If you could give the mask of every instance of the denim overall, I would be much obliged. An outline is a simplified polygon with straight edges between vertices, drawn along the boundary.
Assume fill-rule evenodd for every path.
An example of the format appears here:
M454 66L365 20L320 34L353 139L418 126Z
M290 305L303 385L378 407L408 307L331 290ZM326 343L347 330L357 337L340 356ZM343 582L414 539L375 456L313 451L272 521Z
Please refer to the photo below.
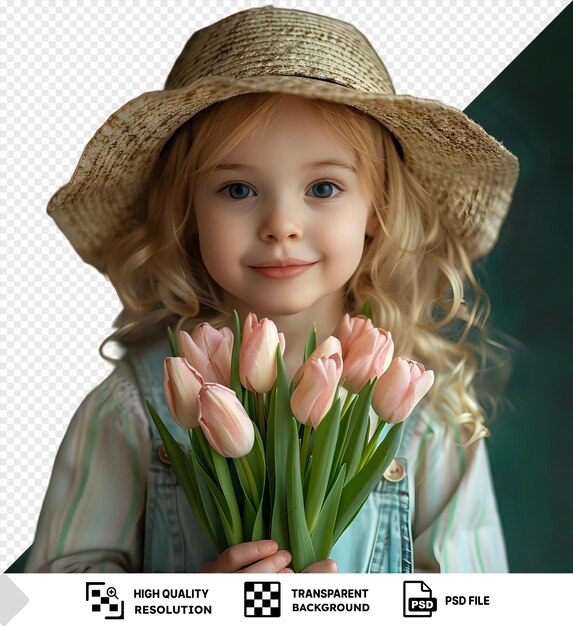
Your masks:
M411 573L413 568L409 492L409 479L404 451L415 421L415 413L406 422L399 451L396 459L407 469L402 479L395 481L382 478L358 514L333 548L330 557L337 561L340 573L379 573L394 572ZM149 467L145 522L143 572L196 572L208 561L214 560L217 556L216 550L196 519L172 468L153 420L147 415L152 441L151 462ZM166 340L138 350L131 350L125 357L131 364L136 375L143 398L151 402L176 440L188 447L188 433L177 425L171 418L163 396L163 359L171 354Z

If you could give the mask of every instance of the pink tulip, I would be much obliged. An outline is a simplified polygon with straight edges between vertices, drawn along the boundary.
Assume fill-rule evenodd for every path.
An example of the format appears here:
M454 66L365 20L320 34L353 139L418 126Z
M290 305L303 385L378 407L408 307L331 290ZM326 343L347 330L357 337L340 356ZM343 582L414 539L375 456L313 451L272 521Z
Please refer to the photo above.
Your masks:
M230 387L231 355L234 335L230 329L225 327L220 330L215 329L207 323L202 323L196 327L191 336L186 331L181 331L179 335L179 344L181 355L185 357L194 368L200 372L206 382L216 382Z
M211 446L222 456L233 458L239 458L249 453L254 443L254 429L252 421L234 392L225 386L214 383L205 383L199 393L199 401L200 411L199 424Z
M351 345L365 332L374 328L370 319L363 315L352 317L348 314L345 314L337 326L333 333L340 341L342 349L342 354L345 359Z
M364 331L349 347L344 359L343 377L345 381L344 386L356 394L371 380L375 377L380 377L389 367L393 356L394 346L390 332L379 328L371 328Z
M199 415L198 394L204 382L203 377L195 370L184 357L167 357L164 360L163 381L164 396L170 412L175 421L184 428L193 428L198 426Z
M291 407L294 415L299 422L307 424L309 420L316 429L330 408L340 379L340 370L338 354L328 357L324 357L316 359L310 357L303 365L300 380L291 397Z
M241 382L247 389L261 393L270 391L277 377L276 364L276 353L278 345L284 355L285 343L284 334L278 333L275 323L266 318L258 322L256 315L251 312L245 321L239 359L239 374Z
M336 364L337 377L340 379L342 372L343 365L342 354L342 350L340 342L335 336L329 336L327 339L317 346L315 350L309 355L308 360L317 360L324 357L333 359ZM299 382L302 376L304 368L304 363L297 371L293 379L296 385Z
M387 371L377 382L373 396L372 405L376 414L384 421L392 424L401 422L407 418L418 403L429 390L434 382L434 374L432 370L425 371L424 367L421 363L396 357Z

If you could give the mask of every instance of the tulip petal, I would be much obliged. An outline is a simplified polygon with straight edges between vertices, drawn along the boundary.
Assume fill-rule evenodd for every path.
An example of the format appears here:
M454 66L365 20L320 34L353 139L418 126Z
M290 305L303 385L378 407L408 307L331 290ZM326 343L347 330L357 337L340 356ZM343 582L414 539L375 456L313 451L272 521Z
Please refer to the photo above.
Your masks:
M406 360L396 357L386 372L380 378L376 384L372 404L375 411L378 416L385 421L391 417L403 401L409 389L410 381L410 368Z
M427 370L418 378L414 381L411 385L412 392L414 396L416 404L423 398L432 386L434 381L434 372L431 370Z
M208 378L208 361L202 350L200 350L195 341L187 332L181 331L179 335L179 343L181 356L187 359L190 364L198 371L199 371L204 378Z
M251 313L245 324L245 331L241 343L239 363L239 373L242 384L251 391L262 393L270 391L276 379L276 359L277 347L284 345L284 335L282 340L273 321L265 318L252 327L257 318Z
M345 386L356 394L372 379L380 376L388 367L392 359L394 347L390 333L380 328L369 328L360 335L349 347L344 362L344 368Z
M230 367L232 344L232 330L225 328L219 331L206 323L197 325L191 336L184 331L180 331L179 340L182 354L194 368L198 370L206 381L220 383L228 386L230 382Z
M310 360L317 360L324 357L331 359L336 365L336 370L340 379L343 367L342 352L342 347L339 339L334 336L329 336L326 340L319 344L309 357Z
M204 381L200 373L195 370L184 357L167 357L164 361L163 389L167 405L172 416L177 423L184 428L195 428L198 424L199 409L197 398Z
M361 315L353 317L346 313L337 326L333 333L341 342L342 354L345 360L349 350L355 341L366 332L374 328L372 322L367 316Z
M250 452L254 443L254 429L253 424L234 392L222 385L207 383L201 389L199 396L200 413L199 424L212 447L222 456L236 458L244 456Z
M293 413L298 421L304 424L310 422L316 429L330 408L340 379L340 373L337 359L339 355L334 355L330 357L325 357L318 359L309 359L303 364L301 378L291 397L291 406Z

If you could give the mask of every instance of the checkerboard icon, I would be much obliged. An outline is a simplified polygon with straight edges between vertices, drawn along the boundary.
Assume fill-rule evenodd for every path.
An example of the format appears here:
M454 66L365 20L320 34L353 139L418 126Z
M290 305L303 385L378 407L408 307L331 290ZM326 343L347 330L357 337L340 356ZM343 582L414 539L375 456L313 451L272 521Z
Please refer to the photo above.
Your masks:
M90 602L91 612L96 613L105 614L105 619L124 619L124 601L118 601L116 589L112 587L104 588L105 582L86 582L86 601Z
M281 613L280 606L280 582L244 582L244 617L280 617Z

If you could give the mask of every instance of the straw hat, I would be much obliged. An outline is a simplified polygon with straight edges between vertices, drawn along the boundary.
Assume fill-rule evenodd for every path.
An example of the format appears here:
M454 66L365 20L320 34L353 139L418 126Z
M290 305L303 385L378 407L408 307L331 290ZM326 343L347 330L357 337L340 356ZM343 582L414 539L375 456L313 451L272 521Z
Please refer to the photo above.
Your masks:
M133 213L141 190L164 144L181 125L209 105L244 93L276 92L331 101L353 106L377 119L392 132L401 145L404 162L436 200L473 260L486 254L494 246L509 206L518 175L518 160L462 112L438 102L396 93L386 68L366 38L355 27L338 20L306 12L268 6L241 11L194 33L187 43L168 76L164 90L145 93L125 104L103 124L86 146L70 181L56 192L49 202L48 211L82 258L104 273L110 243L134 224Z

